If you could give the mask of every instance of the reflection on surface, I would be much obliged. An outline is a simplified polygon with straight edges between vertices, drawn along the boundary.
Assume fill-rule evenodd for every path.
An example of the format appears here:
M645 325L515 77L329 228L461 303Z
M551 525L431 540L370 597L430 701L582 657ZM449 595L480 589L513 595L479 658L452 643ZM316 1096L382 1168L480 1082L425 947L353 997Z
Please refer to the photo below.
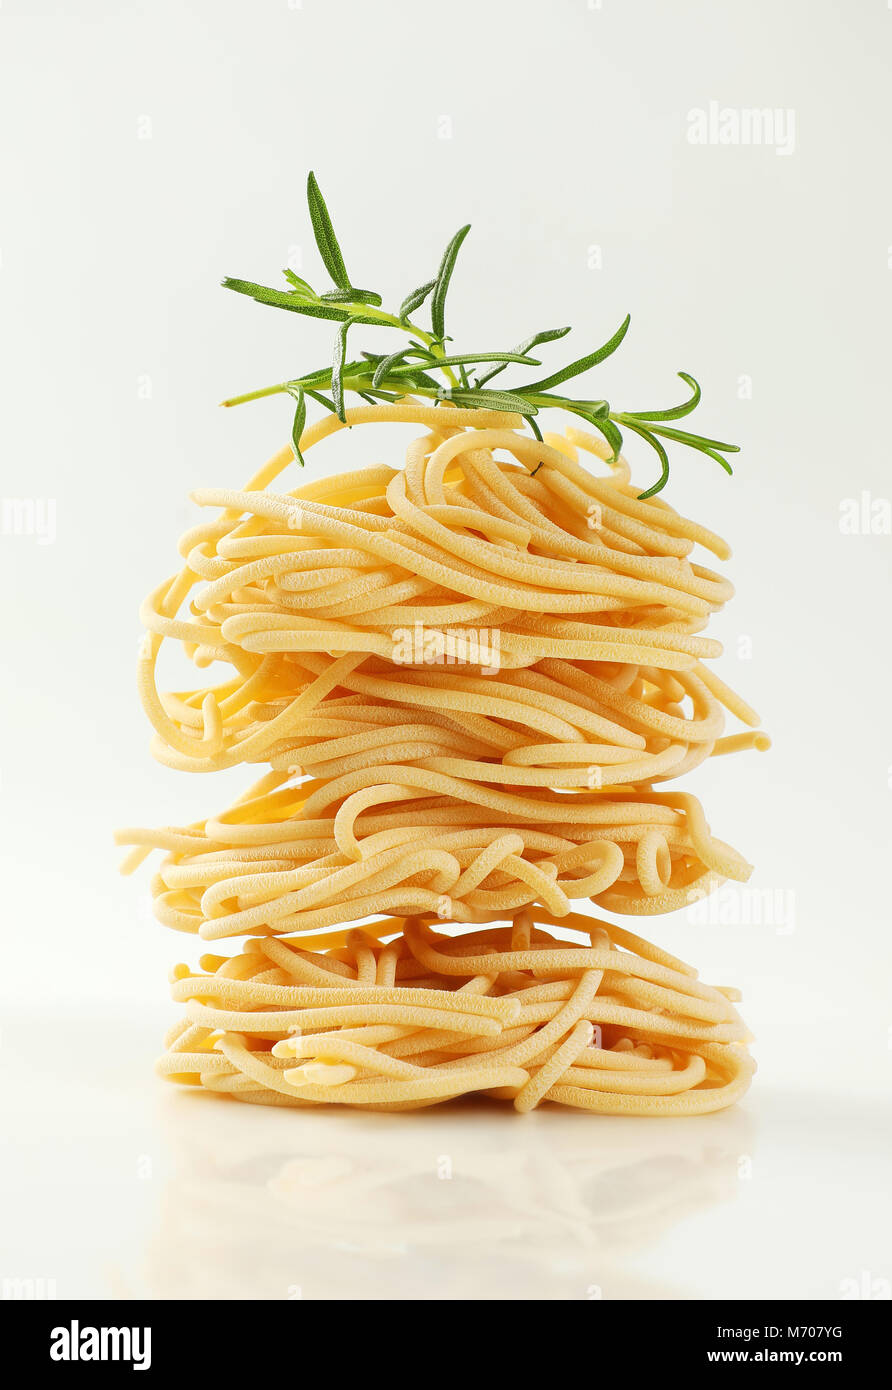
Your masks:
M752 1122L742 1111L674 1120L600 1119L547 1108L521 1119L479 1101L416 1114L363 1114L353 1111L292 1112L251 1109L199 1094L165 1096L163 1122L177 1163L163 1199L160 1226L150 1248L146 1283L150 1298L508 1298L685 1297L686 1289L642 1278L635 1273L636 1255L694 1212L736 1199L740 1167L753 1152Z

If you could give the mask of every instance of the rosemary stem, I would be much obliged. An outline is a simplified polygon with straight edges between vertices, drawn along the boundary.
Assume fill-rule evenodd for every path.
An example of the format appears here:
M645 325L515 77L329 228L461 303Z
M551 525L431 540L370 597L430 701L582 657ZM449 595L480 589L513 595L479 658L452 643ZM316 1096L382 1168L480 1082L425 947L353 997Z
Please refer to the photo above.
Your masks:
M286 383L279 383L226 399L220 403L223 407L229 407L238 405L277 394L283 393L286 389Z
M426 346L437 359L447 356L442 347L434 337L410 321L403 321L396 316L364 305L356 305L356 311L378 319L382 326L395 327L414 336ZM289 383L279 383L226 399L221 403L225 408L286 392ZM447 365L440 367L452 387L459 387L459 381L450 367ZM419 391L415 393L434 396L436 393L429 391Z
M396 317L386 313L373 311L376 317L381 317L382 321L399 328L418 338L431 352L438 359L447 355L438 341L430 334L408 320L403 321ZM449 365L440 368L453 387L458 387L460 383Z

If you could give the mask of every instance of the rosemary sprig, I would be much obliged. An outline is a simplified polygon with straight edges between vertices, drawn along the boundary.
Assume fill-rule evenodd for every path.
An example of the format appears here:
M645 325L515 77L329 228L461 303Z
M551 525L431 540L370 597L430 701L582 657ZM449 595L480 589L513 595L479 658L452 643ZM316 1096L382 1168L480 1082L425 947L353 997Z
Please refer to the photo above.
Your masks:
M224 278L223 286L258 302L338 324L331 365L224 401L226 407L277 394L289 394L296 403L292 432L295 459L303 466L299 443L306 422L307 396L344 422L346 393L353 392L369 402L396 401L409 394L468 408L515 412L524 417L538 440L543 438L535 418L542 408L559 408L579 417L600 433L612 450L609 462L615 462L623 445L623 429L647 441L660 461L660 477L640 495L643 500L661 491L669 478L669 457L663 440L689 447L714 458L729 475L733 469L724 454L738 452L738 446L676 428L671 423L692 413L702 396L698 382L687 372L677 373L692 394L678 406L654 410L614 411L606 400L572 398L554 389L605 361L621 344L629 327L629 316L602 346L538 380L500 390L487 384L510 366L541 366L531 350L566 337L569 327L539 331L509 351L447 352L445 304L458 253L471 226L463 226L448 243L435 278L424 283L405 297L396 314L385 311L381 294L353 286L324 198L312 171L307 180L307 199L315 241L334 287L318 294L309 283L290 270L283 272L289 288L279 290L240 279ZM396 329L408 335L409 342L387 355L363 351L358 359L347 360L348 332L357 325ZM410 317L430 299L430 330L424 329Z

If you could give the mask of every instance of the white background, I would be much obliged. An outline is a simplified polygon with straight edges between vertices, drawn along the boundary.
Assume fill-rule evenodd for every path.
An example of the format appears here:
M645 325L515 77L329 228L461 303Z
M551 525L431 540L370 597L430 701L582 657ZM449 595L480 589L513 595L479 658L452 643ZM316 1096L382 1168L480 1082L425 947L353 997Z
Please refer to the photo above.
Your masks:
M888 178L892 12L882 0L678 0L454 0L445 6L398 0L160 0L138 4L5 0L0 11L0 121L5 149L0 236L2 497L56 503L55 537L0 535L4 605L2 754L4 948L0 993L7 1143L0 1276L52 1280L59 1295L303 1297L829 1297L888 1294L890 1213L886 1181L892 1072L888 869L892 766L889 617L891 536L840 526L849 498L880 511L888 496L892 192ZM603 341L630 310L632 332L591 389L632 410L679 399L678 368L694 372L705 390L695 427L743 445L733 481L702 456L675 451L670 500L731 540L737 598L714 625L727 646L718 671L761 711L775 747L696 771L714 831L756 862L751 888L728 912L774 903L768 923L654 918L644 929L718 982L742 985L760 1067L752 1094L734 1113L686 1121L632 1122L542 1112L523 1119L469 1108L403 1117L269 1113L166 1090L150 1073L161 1030L171 1018L165 971L194 950L152 921L147 876L116 878L115 824L186 823L226 803L246 785L244 770L207 780L153 766L134 682L139 600L176 566L176 536L199 515L186 496L196 485L238 486L288 437L288 408L278 399L223 412L216 401L328 360L326 327L262 309L217 287L224 273L273 283L287 261L321 284L302 193L308 167L319 175L354 278L395 301L430 274L455 227L473 222L450 292L450 320L468 345L509 345L538 328L570 322L578 354ZM793 112L794 147L690 144L690 113L710 104ZM310 476L345 467L359 445L342 437L310 456ZM405 434L381 431L379 456L394 462Z

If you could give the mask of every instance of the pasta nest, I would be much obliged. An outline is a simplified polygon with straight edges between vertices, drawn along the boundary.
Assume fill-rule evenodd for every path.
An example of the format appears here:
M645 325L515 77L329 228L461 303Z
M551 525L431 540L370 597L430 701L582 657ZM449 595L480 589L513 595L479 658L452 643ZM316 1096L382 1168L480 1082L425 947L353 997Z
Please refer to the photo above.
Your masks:
M256 1103L304 1107L344 1103L376 1110L405 1110L425 1107L474 1093L509 1102L520 1112L546 1101L604 1114L677 1116L713 1112L737 1101L749 1086L755 1066L745 1046L750 1037L734 1006L738 992L701 983L692 967L616 925L573 914L569 920L525 908L507 924L449 937L420 917L381 920L368 929L354 928L315 938L254 938L234 957L205 956L198 975L182 964L172 972L172 997L184 1005L185 1018L170 1031L158 1069L165 1078ZM577 940L562 939L539 923L572 930Z

